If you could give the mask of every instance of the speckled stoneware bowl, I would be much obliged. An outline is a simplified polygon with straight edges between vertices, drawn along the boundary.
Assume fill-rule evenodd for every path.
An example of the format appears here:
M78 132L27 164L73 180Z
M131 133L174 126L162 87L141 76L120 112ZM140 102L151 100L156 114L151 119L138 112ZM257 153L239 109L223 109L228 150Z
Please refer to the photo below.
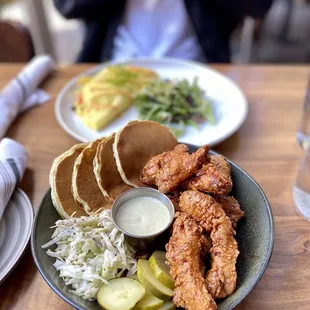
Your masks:
M271 256L274 240L274 229L272 213L267 198L257 183L244 171L232 162L230 162L232 169L232 176L234 184L232 194L240 203L241 207L245 212L245 217L238 224L236 239L238 241L240 253L237 264L237 268L238 278L236 291L230 296L219 302L218 306L220 310L224 310L233 309L246 297L259 281L267 267ZM54 208L51 199L49 190L46 194L36 215L31 240L32 253L36 264L41 274L50 287L62 298L72 306L78 309L86 309L97 310L101 309L97 303L86 301L70 292L70 287L65 286L63 281L58 277L58 273L53 266L55 260L47 255L41 246L50 240L53 230L49 229L60 217ZM191 151L195 151L196 147L191 147Z

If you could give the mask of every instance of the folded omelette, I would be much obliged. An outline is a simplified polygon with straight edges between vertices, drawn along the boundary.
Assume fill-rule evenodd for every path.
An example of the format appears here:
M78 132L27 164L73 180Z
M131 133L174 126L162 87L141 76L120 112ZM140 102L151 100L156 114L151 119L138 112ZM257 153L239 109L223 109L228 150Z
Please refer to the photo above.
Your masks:
M78 91L77 98L74 104L75 111L85 125L91 129L100 130L112 122L116 118L129 108L136 93L140 91L143 87L158 77L156 73L149 69L139 67L114 65L107 67L100 71L93 78L81 78L80 83L80 90Z

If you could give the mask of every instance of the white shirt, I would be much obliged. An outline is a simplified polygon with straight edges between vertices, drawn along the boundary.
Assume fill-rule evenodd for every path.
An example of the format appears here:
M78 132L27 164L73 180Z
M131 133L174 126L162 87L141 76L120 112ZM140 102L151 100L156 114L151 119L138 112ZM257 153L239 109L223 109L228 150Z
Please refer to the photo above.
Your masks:
M112 60L123 60L135 57L157 57L166 56L186 59L199 60L203 59L201 50L189 19L183 0L128 0L126 6L125 15L122 23L117 30L117 34L114 39L114 43L112 53Z

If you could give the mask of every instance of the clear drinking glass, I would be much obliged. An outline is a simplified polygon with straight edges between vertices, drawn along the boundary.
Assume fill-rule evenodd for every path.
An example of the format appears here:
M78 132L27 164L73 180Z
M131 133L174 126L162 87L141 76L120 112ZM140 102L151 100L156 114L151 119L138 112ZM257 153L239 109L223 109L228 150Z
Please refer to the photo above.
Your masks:
M302 116L301 123L296 135L297 140L300 145L305 152L305 155L301 163L296 179L293 189L293 195L296 207L301 214L308 220L310 221L310 78L307 89L304 103Z

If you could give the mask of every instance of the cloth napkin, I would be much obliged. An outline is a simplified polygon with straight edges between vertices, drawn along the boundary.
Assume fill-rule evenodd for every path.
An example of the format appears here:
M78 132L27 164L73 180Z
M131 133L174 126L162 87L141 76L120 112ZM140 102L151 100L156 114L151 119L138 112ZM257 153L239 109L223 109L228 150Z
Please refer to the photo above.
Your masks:
M16 77L0 92L0 139L4 137L7 130L18 114L34 105L43 103L49 100L50 96L44 91L38 88L38 86L49 73L55 69L55 63L49 55L35 56Z
M16 141L6 138L5 138L0 141L0 220L16 186L21 180L23 176L27 163L28 157L24 147Z
M28 156L24 147L15 141L4 137L8 129L18 114L37 104L41 104L49 100L50 96L43 90L37 87L49 73L54 70L56 64L49 55L35 56L14 79L8 83L0 93L0 220L15 188L21 180L27 165Z

